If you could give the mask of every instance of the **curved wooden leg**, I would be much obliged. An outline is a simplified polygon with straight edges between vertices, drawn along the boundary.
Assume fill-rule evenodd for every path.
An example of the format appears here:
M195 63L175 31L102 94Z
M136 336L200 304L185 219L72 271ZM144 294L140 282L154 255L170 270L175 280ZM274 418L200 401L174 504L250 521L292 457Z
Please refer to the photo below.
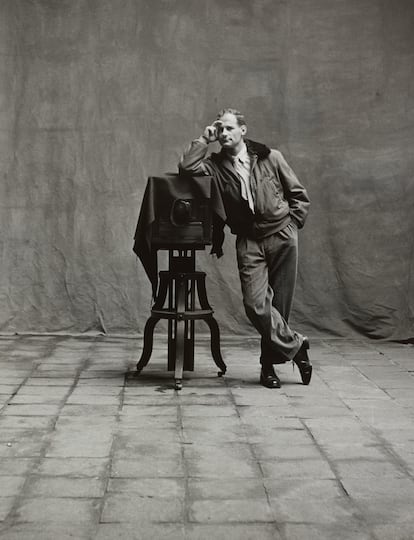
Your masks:
M160 319L160 317L151 316L147 321L145 326L144 333L144 344L143 349L140 360L137 364L137 368L138 374L146 366L149 360L152 353L153 343L153 334L155 326Z
M220 333L218 323L213 317L209 317L205 319L210 329L211 337L211 351L214 361L217 366L221 371L218 372L218 376L221 376L225 374L227 369L226 365L223 360L221 353L220 346Z
M186 326L181 314L185 311L186 307L185 303L186 285L184 281L180 280L177 284L176 298L177 314L176 339L175 364L175 390L182 390L182 383L185 349L185 330Z

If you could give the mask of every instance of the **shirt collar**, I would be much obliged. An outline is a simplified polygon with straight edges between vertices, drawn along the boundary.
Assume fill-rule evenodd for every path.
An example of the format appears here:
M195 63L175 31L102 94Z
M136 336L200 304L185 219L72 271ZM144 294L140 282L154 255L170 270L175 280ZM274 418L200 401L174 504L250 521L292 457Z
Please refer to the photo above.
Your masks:
M233 162L239 161L243 163L245 163L249 158L248 152L246 144L244 144L242 148L238 154L234 156L230 157Z

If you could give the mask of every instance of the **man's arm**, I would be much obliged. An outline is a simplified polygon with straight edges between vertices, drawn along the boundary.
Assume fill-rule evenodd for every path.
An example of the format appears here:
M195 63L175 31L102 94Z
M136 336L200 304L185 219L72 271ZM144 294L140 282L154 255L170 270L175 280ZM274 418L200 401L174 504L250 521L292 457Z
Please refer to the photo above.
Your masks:
M203 134L198 138L192 141L188 147L185 150L179 161L179 169L183 171L198 175L200 174L209 175L211 172L209 165L205 160L208 148L208 144L217 141L217 121L215 123L206 127Z
M280 180L282 184L285 196L289 204L291 217L295 224L300 228L302 228L305 222L308 212L310 204L310 200L306 190L288 164L280 151L272 150L271 155L272 160L276 166L278 171Z
M207 152L208 144L202 136L197 139L193 140L183 153L178 164L179 170L198 175L204 175L209 174L208 168L204 162Z

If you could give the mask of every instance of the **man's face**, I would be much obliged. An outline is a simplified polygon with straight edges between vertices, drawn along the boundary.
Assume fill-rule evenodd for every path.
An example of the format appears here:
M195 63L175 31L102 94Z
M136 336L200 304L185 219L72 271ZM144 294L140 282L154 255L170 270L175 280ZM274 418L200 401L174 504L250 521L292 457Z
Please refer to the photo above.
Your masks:
M231 149L235 147L242 141L245 134L247 130L245 125L239 126L236 116L230 113L226 113L218 120L216 124L217 130L218 140L221 146L226 149Z

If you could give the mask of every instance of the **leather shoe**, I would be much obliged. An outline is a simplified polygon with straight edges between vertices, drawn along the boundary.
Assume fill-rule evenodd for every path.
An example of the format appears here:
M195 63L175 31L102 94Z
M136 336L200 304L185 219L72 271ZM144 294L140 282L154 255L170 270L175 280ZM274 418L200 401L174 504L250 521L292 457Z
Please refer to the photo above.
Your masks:
M303 384L305 385L309 385L311 379L312 373L312 366L308 356L307 350L310 348L309 341L307 337L305 337L299 350L293 359L293 362L298 366Z
M281 388L281 383L279 378L274 371L273 365L268 366L262 366L260 377L260 384L268 388Z

